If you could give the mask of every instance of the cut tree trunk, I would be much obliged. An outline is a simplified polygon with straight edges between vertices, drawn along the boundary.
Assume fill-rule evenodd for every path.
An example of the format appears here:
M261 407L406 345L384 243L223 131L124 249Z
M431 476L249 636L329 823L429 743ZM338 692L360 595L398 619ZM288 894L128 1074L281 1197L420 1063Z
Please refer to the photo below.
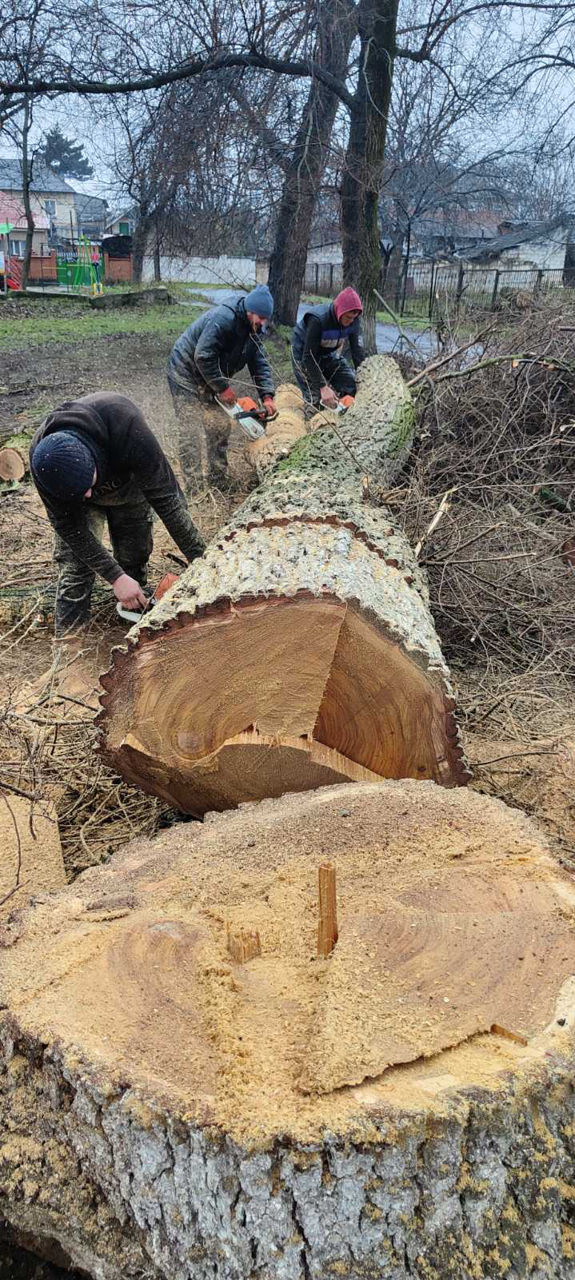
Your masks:
M389 510L371 503L366 479L389 485L409 453L415 427L411 397L393 360L377 356L361 366L357 402L338 422L301 439L242 505L201 560L195 563L131 635L129 646L115 653L112 669L103 677L102 748L105 759L129 780L193 814L338 781L398 777L432 778L451 786L467 780L453 715L454 703L430 612L424 578L404 537L393 525Z
M27 461L23 452L18 448L6 445L0 448L0 479L4 481L19 481L23 479L26 473L27 467Z
M62 891L35 901L0 966L0 1209L14 1236L43 1253L61 1246L73 1265L102 1280L336 1280L492 1280L496 1277L573 1280L572 1188L574 1175L573 1078L575 1067L575 891L572 881L554 864L526 816L476 792L405 781L328 788L305 796L289 796L166 831L154 841L139 840ZM327 855L337 877L337 940L328 957L318 958L318 872Z

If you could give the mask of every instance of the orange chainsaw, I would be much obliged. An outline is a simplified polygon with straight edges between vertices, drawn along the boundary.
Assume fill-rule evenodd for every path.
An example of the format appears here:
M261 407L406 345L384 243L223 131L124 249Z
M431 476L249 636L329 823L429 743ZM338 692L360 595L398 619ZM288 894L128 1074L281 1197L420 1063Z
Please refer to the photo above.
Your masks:
M125 609L119 601L117 604L116 609L119 616L125 620L132 623L139 622L142 618L166 593L174 584L178 579L178 575L169 571L161 579L152 595L150 597L145 608L141 611L133 611Z
M269 419L265 409L259 407L251 397L243 397L237 400L233 406L229 407L216 397L216 401L226 414L235 421L245 435L251 440L257 440L265 434L265 422Z

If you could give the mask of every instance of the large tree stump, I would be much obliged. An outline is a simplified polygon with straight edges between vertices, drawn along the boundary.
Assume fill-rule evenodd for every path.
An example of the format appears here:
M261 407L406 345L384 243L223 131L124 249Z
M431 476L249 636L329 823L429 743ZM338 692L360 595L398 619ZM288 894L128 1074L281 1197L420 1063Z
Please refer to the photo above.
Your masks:
M549 857L536 830L521 813L473 792L411 781L333 787L250 806L134 843L57 894L38 899L0 965L0 1214L22 1239L61 1245L74 1264L101 1280L310 1280L494 1280L498 1277L573 1280L575 886ZM317 958L318 869L327 859L336 868L338 939L328 958ZM244 950L230 941L257 937L258 945Z
M390 777L432 778L449 786L467 780L453 715L454 701L430 612L425 581L405 538L394 526L388 510L365 501L365 476L389 484L411 448L415 420L410 395L393 360L377 356L362 366L357 401L339 423L301 439L242 505L209 548L134 631L126 650L118 650L103 682L103 752L106 760L129 780L193 814L338 781Z

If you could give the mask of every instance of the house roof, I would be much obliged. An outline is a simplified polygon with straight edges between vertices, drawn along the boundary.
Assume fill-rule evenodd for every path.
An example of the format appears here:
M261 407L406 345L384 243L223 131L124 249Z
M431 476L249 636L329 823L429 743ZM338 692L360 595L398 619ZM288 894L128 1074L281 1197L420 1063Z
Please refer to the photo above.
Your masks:
M105 228L105 231L120 221L133 221L135 216L135 211L133 207L130 207L114 213L108 217Z
M486 209L472 211L456 208L439 210L431 214L415 219L414 226L417 233L443 237L450 237L456 240L463 238L468 239L490 239L496 237L502 214Z
M33 168L33 179L31 183L31 190L36 193L73 193L72 189L63 178L44 166L36 163ZM22 173L20 161L16 159L0 157L0 189L7 191L22 191Z
M12 195L0 191L0 223L9 223L16 229L26 229L27 225L25 210L22 204ZM49 230L49 221L46 214L34 211L35 230Z
M84 221L100 221L107 218L108 210L107 201L102 198L82 193L74 193L74 201L78 217Z
M530 226L515 230L493 238L483 244L466 251L464 256L468 260L473 260L477 261L497 256L506 250L518 247L544 237L548 237L561 228L566 230L572 225L572 218L562 217L557 219L534 223Z

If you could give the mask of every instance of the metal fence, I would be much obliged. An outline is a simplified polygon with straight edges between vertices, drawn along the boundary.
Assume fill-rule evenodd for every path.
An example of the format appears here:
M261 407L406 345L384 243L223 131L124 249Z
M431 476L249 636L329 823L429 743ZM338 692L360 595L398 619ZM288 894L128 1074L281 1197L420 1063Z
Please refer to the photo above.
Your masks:
M538 295L569 287L575 287L575 270L559 268L496 268L473 267L462 264L412 263L394 280L383 278L381 291L387 303L396 313L432 319L458 311L462 308L489 311L522 305ZM305 291L332 298L343 286L341 264L317 263L306 266L304 286Z

